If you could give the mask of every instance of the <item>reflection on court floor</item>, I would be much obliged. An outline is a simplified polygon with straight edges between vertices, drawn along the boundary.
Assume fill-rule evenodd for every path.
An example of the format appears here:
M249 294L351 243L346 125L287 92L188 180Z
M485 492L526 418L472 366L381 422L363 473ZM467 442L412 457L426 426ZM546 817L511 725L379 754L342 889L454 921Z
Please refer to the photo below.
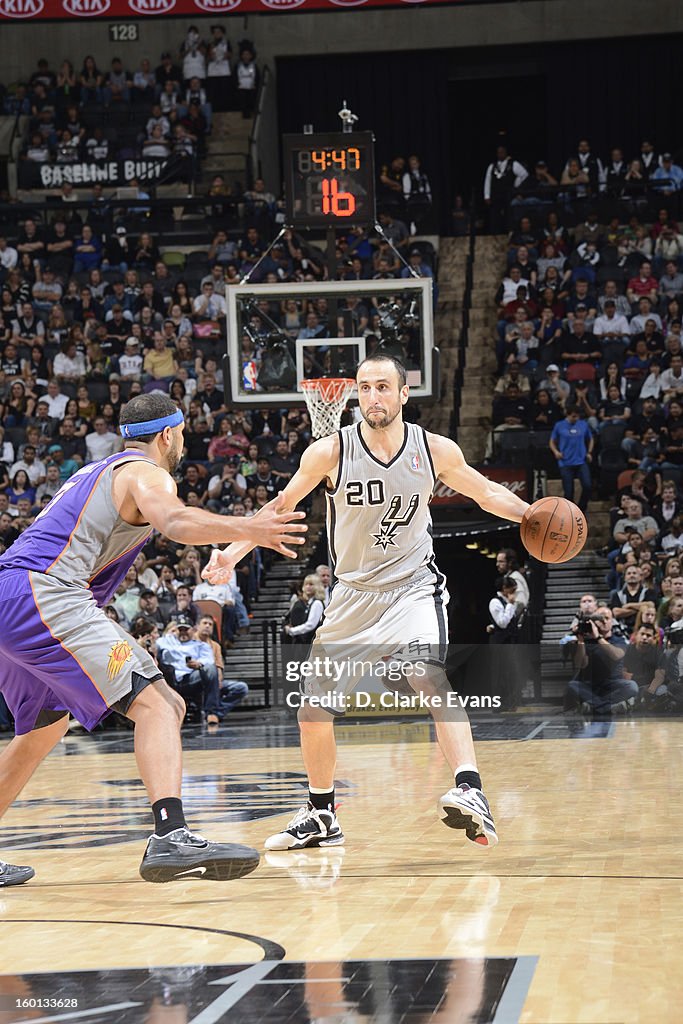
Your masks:
M683 1002L681 872L681 722L630 718L595 724L557 713L475 717L478 761L502 841L493 851L481 851L440 823L435 804L452 778L427 721L349 722L340 726L336 781L346 847L280 853L263 851L264 838L286 823L307 794L296 728L275 721L189 732L183 777L188 821L207 837L261 848L261 865L246 878L223 884L189 881L161 887L143 882L137 870L153 820L135 768L131 733L69 734L30 781L0 828L0 857L36 868L30 883L0 891L0 1024L55 1019L110 1024L203 1024L216 1020L248 1024L475 1024L486 1021L538 1024L667 1024ZM82 997L86 1006L8 1008L7 997Z
M514 1024L518 1021L535 968L535 957L506 958L361 960L337 962L282 961L269 947L270 958L252 964L164 967L148 970L124 970L0 976L0 1018L14 1011L13 1024L35 1018L35 1008L47 1001L48 1007L40 1020L78 1021L84 1017L92 1024L161 1024L168 1020L190 1024L212 1024L221 1020L252 1024L396 1024Z

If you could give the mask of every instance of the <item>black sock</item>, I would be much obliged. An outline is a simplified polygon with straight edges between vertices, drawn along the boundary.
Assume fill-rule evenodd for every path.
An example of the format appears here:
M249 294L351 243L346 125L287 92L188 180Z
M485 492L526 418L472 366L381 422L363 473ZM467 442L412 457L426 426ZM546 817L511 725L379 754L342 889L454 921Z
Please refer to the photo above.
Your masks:
M480 775L474 771L461 771L456 774L455 778L456 786L460 787L465 784L471 788L482 789L482 785Z
M331 790L321 793L313 793L309 791L309 800L313 807L318 810L329 810L334 812L335 802L335 792L333 787Z
M178 798L167 798L156 801L152 806L155 824L155 834L158 836L164 836L178 828L186 827L186 823L183 809L182 800Z

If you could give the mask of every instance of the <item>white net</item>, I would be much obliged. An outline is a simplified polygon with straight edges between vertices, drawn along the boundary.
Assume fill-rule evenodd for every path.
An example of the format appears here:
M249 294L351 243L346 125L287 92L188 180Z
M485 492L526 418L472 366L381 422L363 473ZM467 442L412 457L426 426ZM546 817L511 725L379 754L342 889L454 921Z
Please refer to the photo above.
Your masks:
M339 429L343 410L349 397L355 386L355 380L351 378L319 378L300 381L311 419L312 433L315 438L319 438L330 435Z

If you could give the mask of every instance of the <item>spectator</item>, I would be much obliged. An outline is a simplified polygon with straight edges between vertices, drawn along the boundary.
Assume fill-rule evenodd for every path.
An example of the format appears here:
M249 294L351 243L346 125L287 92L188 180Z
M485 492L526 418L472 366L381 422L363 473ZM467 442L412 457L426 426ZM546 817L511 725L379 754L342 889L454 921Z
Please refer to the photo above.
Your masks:
M86 435L85 441L86 445L87 462L94 462L99 461L121 450L121 438L109 430L107 423L103 416L97 416L93 422L94 431Z
M95 103L102 102L103 96L102 90L104 79L91 55L85 57L79 77L80 91L80 99L82 104Z
M593 436L587 423L579 418L579 409L574 405L567 405L565 419L554 425L549 444L551 450L559 464L565 498L573 501L574 479L578 478L581 484L581 492L578 504L582 511L586 511L591 489L591 477L589 465L592 460Z
M552 399L560 408L564 409L566 401L568 400L571 392L571 386L561 377L559 365L552 363L546 367L546 376L541 381L539 385L539 389L546 389L550 394Z
M56 465L59 471L60 479L62 483L69 479L81 466L85 460L85 442L83 438L76 438L70 439L68 434L60 438L60 443L50 445L47 450L47 469L52 464Z
M133 103L150 101L155 96L156 78L155 73L152 71L150 62L148 58L141 59L139 70L134 73L131 86L132 90L131 96Z
M127 235L127 228L123 225L118 225L113 234L109 236L105 248L102 265L112 269L118 269L123 273L127 272L128 267L133 261L133 249ZM123 299L123 295L111 285L117 300L121 303ZM132 309L133 304L132 297L129 292L126 297L128 309ZM123 292L124 288L119 289Z
M212 281L203 281L201 294L196 297L193 303L193 312L195 320L210 320L215 321L226 318L227 310L225 299L220 295L215 294Z
M55 377L48 382L47 393L42 399L47 403L48 414L52 419L61 420L64 418L66 407L68 400L68 396L62 393L60 389L60 383Z
M183 76L185 88L189 85L190 80L194 77L198 77L202 82L206 76L205 57L206 49L195 26L191 25L181 46L181 54L183 58Z
M421 168L420 158L413 153L408 159L408 166L402 178L402 185L407 214L410 224L410 230L413 235L425 230L428 226L432 204L432 194L429 179Z
M673 194L679 190L683 181L683 169L673 162L673 157L671 153L667 152L662 154L660 165L650 177L650 181L651 187L661 194L668 196Z
M510 157L506 145L499 145L496 150L496 159L487 168L485 175L483 189L485 204L490 207L490 229L493 234L502 233L505 229L507 221L507 207L514 193L528 178L528 173L522 164Z
M34 342L41 343L45 335L45 326L43 322L35 316L34 310L32 305L29 301L22 303L21 310L21 315L16 320L12 321L12 341L16 344L32 345ZM4 355L7 356L7 349Z
M624 572L624 584L620 589L614 590L610 593L609 603L615 618L631 633L635 626L636 617L644 602L653 602L656 596L654 590L650 589L643 585L641 570L638 565L628 565Z
M489 603L489 614L491 622L487 627L489 644L518 644L518 632L519 620L525 607L522 601L518 600L518 581L510 575L502 575L497 578L495 584L496 594Z
M683 394L683 356L679 355L672 355L670 361L670 368L661 373L660 380L660 391L662 399L665 403L669 403L674 399Z
M36 502L39 506L46 495L50 500L57 492L62 484L60 476L59 467L53 463L47 467L45 481L38 486L36 492Z
M661 529L671 525L675 516L683 516L683 505L677 495L676 483L672 480L665 479L662 484L661 495L657 496L652 503L652 513ZM642 416L648 415L651 405L651 399L646 411L646 403L643 403ZM652 419L654 420L654 413Z
M172 56L170 52L164 52L161 56L161 64L155 69L155 74L157 86L157 93L163 91L167 82L169 82L177 93L180 89L182 77L182 72L180 68L173 64Z
M80 237L76 237L74 241L74 273L78 274L100 266L102 255L102 246L100 240L94 235L89 223L82 226Z
M658 630L654 622L640 622L634 630L633 637L624 657L624 669L640 688L641 696L646 702L650 702L657 696L662 696L666 689L664 685L666 660L664 653L660 648Z
M20 459L13 464L9 470L9 476L13 481L17 472L22 471L27 475L31 487L35 488L46 480L46 468L43 462L36 457L36 450L34 445L30 444L25 444Z
M489 436L485 456L485 461L497 457L497 439L498 435L509 430L521 430L529 428L530 410L528 399L520 394L519 386L511 381L503 395L494 397L492 416L493 430Z
M154 331L153 338L153 348L147 352L144 358L143 369L150 382L161 382L169 384L177 374L178 368L173 349L167 347L164 335L159 331Z
M211 30L211 36L208 43L207 58L207 70L206 87L209 100L213 109L220 112L232 109L234 88L231 63L232 57L231 46L221 25L212 25Z
M114 57L111 62L110 70L105 77L102 93L102 97L104 104L108 106L112 104L124 103L128 103L130 99L130 89L132 85L132 81L130 77L123 67L122 61L118 57Z
M177 622L169 624L157 643L161 664L171 668L173 672L173 682L179 693L197 703L207 725L217 725L224 715L220 703L218 674L212 649L207 643L196 639L196 632L192 621L185 617L180 617Z
M497 553L495 565L497 573L501 576L515 582L516 586L516 594L515 599L522 612L527 608L529 601L529 588L524 574L519 570L516 551L511 548L504 548Z
M118 359L120 377L124 380L140 381L143 369L143 358L140 354L140 344L138 340L135 336L131 336L126 339L124 353Z
M290 641L297 644L308 645L312 639L324 613L325 589L318 575L312 574L305 577L302 586L302 597L305 608L305 619L300 622L285 625L284 630Z
M603 306L603 313L596 318L593 328L593 333L603 346L603 351L607 352L609 344L615 344L619 347L615 350L622 355L630 340L630 330L627 318L622 314L617 314L616 307L616 301L612 298L605 298Z
M193 601L215 601L221 608L221 631L225 648L231 647L239 628L248 628L249 620L237 584L235 571L229 583L221 584L213 584L203 581L193 587ZM239 614L237 606L239 601L240 608Z
M624 544L628 539L627 530L637 531L647 544L656 537L658 532L657 523L652 516L643 514L643 504L641 500L635 497L631 497L626 502L625 507L626 515L618 519L613 528L613 537L619 545Z
M157 158L166 159L170 154L170 145L164 137L161 126L156 125L151 129L151 133L143 143L142 149L144 158Z
M31 507L35 502L35 489L31 484L28 474L25 470L19 469L13 475L11 479L11 486L5 490L11 505L18 505L21 498L25 498L29 500Z
M255 62L254 55L250 48L246 47L241 50L239 59L236 68L237 89L243 118L249 118L253 115L259 83L259 72Z
M86 366L84 354L78 352L74 341L68 338L63 343L54 361L53 371L55 376L60 383L66 383L77 384L85 378L86 372Z
M585 320L576 319L561 342L561 358L569 367L580 366L591 363L596 364L601 360L602 355L599 344L592 333L586 330ZM592 377L594 372L591 368L590 372Z
M608 424L623 423L628 422L631 414L631 410L621 395L619 388L616 384L611 384L607 389L607 398L601 401L598 408L598 416L601 428Z

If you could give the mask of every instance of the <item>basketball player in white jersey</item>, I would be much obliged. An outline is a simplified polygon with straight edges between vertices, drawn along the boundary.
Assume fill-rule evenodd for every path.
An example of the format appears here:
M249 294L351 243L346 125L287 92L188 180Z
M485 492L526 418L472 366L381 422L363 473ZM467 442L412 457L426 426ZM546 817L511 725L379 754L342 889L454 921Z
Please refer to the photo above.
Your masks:
M428 504L437 480L476 501L486 511L518 523L529 505L511 492L468 466L456 442L403 421L402 410L409 397L404 367L390 356L377 354L367 358L358 368L357 381L361 421L313 443L303 454L299 469L282 493L280 509L291 510L323 480L327 480L328 530L331 563L336 579L322 625L318 628L309 659L336 650L342 660L356 651L361 661L374 651L374 662L396 655L403 662L427 662L428 678L407 677L411 687L428 695L443 694L449 689L443 668L447 643L445 578L435 566ZM267 839L266 848L273 851L342 844L345 840L335 812L334 787L336 756L333 712L304 702L298 711L303 759L309 779L309 801L283 830ZM454 784L439 801L440 817L449 828L464 829L468 839L485 848L498 843L494 823L477 768L471 729L465 711L435 712L432 707L438 742L454 776ZM213 582L221 582L249 547L244 541L215 552L204 574ZM325 693L332 688L324 679L308 692ZM353 676L344 680L344 693L350 693L359 680Z

